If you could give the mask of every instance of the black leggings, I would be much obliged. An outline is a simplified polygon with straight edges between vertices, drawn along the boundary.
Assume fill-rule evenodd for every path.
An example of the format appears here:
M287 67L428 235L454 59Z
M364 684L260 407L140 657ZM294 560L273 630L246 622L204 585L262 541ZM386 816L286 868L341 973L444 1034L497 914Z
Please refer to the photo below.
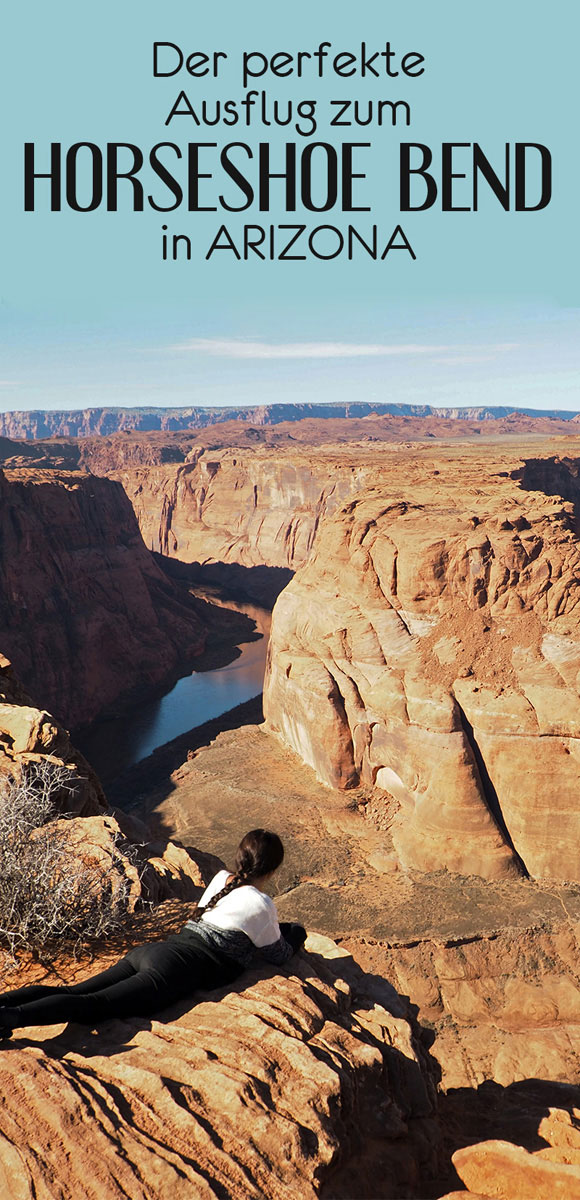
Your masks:
M223 954L207 945L199 936L181 933L173 936L163 942L148 944L134 948L116 964L98 975L72 986L31 986L0 994L0 1024L3 1006L10 1010L10 1023L16 1027L32 1025L48 1025L71 1021L91 1026L103 1020L133 1016L148 1016L189 995L197 989L212 989L231 983L244 969Z

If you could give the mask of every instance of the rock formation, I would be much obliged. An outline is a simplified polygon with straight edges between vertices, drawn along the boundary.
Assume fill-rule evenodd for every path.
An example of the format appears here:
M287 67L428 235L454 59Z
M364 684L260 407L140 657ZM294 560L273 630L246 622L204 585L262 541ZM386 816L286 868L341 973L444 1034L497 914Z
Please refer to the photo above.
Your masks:
M102 813L108 806L99 781L89 764L72 744L68 734L48 712L35 708L16 676L9 661L0 654L0 781L19 776L28 765L43 762L50 763L64 774L67 786L63 789L62 806L82 818Z
M0 1119L2 1194L8 1196L129 1197L226 1193L242 1197L317 1196L325 1177L347 1180L363 1158L369 1196L377 1160L388 1165L397 1186L408 1192L422 1174L435 1171L436 1154L431 1136L434 1091L426 1059L406 1020L364 993L364 975L348 957L325 939L311 940L311 957L298 960L272 979L272 969L255 972L225 997L215 994L160 1015L159 1019L107 1023L97 1033L31 1029L2 1050L3 1115ZM144 824L102 811L105 802L86 763L74 752L66 734L48 714L34 709L4 660L0 712L4 774L13 774L39 761L69 769L68 804L85 815L58 822L72 850L107 869L114 857L115 873L129 883L129 909L134 910L143 897L155 902L175 894L191 899L209 879L218 863L174 845L141 845L141 864L122 850L127 836L143 841ZM17 979L3 973L4 988L47 977L38 965L21 963ZM137 922L132 940L161 936L164 917L158 909L146 935ZM60 960L56 980L82 975L83 967ZM170 910L172 925L183 923L192 910ZM85 974L99 968L85 962ZM403 1154L401 1136L409 1137Z
M145 548L130 505L119 484L80 473L23 469L0 474L0 539L3 553L0 574L0 651L11 659L20 678L33 696L69 726L78 726L135 695L139 689L160 687L177 667L203 650L206 630L188 596L165 577Z
M268 447L264 452L259 447L241 452L235 448L208 452L193 448L183 466L122 470L115 473L131 500L146 544L152 549L188 562L215 560L252 566L260 564L291 568L307 560L321 518L364 487L366 470L336 460L336 456L319 463L308 450L276 457Z
M500 430L504 435L504 450L513 436L516 451L500 457L512 467L522 464L522 439L529 437L530 452L537 453L537 435L549 433L554 423L519 416L495 422L493 439L480 438L488 431L485 424L438 418L384 417L316 420L310 419L263 428L230 422L191 434L129 434L87 439L72 443L44 443L46 455L76 454L79 468L120 481L133 505L147 547L185 562L220 562L296 568L308 560L322 522L350 497L362 495L382 480L385 451L390 470L403 477L412 453L410 442L415 444L436 492L439 474L456 469L444 442L482 439L481 458L494 451ZM570 422L561 424L570 436L578 426ZM552 487L559 474L553 469Z
M232 730L189 759L145 798L140 782L140 818L107 812L98 785L56 721L21 692L5 663L0 665L0 774L46 757L65 766L77 783L79 841L103 862L126 841L143 844L139 867L127 856L133 904L174 896L191 899L215 868L213 862L166 840L172 831L185 843L227 856L242 827L271 823L289 844L280 880L279 912L339 939L342 950L311 937L307 952L280 972L256 972L227 997L206 996L189 1012L177 1009L152 1022L110 1023L97 1033L37 1031L3 1049L2 1181L7 1195L82 1195L109 1196L319 1196L324 1200L452 1194L461 1178L474 1196L576 1195L580 1066L578 954L580 899L578 880L577 831L580 549L577 533L580 448L573 443L513 448L490 440L485 447L367 444L297 448L247 428L245 445L193 444L188 437L142 441L125 434L92 446L41 451L43 471L9 471L3 482L8 614L25 587L16 547L39 553L27 582L37 629L60 601L70 637L69 598L56 588L59 572L76 580L77 597L95 613L92 581L106 566L121 595L134 581L123 565L139 540L118 481L131 493L147 540L175 557L299 568L276 607L266 699L269 730ZM183 603L139 542L137 579L175 621L184 620ZM187 911L174 901L153 912L146 936L160 936L165 915L179 923ZM75 464L114 474L117 483L61 470L72 454ZM27 457L10 446L2 448L11 462ZM46 516L67 535L61 546ZM98 487L98 506L85 502Z
M188 561L275 565L302 569L277 605L266 699L268 723L329 783L348 787L360 782L382 796L386 811L399 810L397 848L403 863L424 868L446 867L495 875L521 868L536 876L579 877L576 805L565 800L577 790L578 693L575 682L580 662L575 614L578 548L574 525L579 479L572 438L566 456L532 440L513 451L505 440L472 447L355 444L313 447L257 443L252 447L182 446L185 462L139 467L130 437L126 450L114 439L113 471L130 496L147 543L164 554ZM531 796L525 780L532 745L538 752Z
M3 1049L2 1181L6 1195L41 1196L58 1179L59 1200L75 1194L156 1199L169 1193L254 1196L320 1196L322 1200L436 1196L451 1190L450 1153L460 1176L486 1194L489 1180L529 1177L531 1155L535 1191L512 1194L541 1197L543 1162L555 1165L549 1179L576 1187L575 1114L580 1094L560 1081L579 1080L577 932L580 909L578 889L541 889L530 880L486 881L403 874L381 852L386 836L345 803L346 794L316 785L281 746L256 729L233 732L192 757L175 776L172 796L162 809L150 798L163 828L170 831L169 812L181 815L211 847L232 845L241 825L276 822L289 846L277 905L283 917L303 917L313 928L350 928L339 950L325 939L310 936L305 953L274 974L270 968L245 977L230 995L208 994L194 1008L176 1007L153 1021L110 1022L95 1033L78 1029L28 1030ZM156 898L172 895L188 881L192 896L216 865L169 843L161 865L147 847L159 885ZM105 813L75 822L84 846L105 860L119 834L138 841L144 828ZM166 919L179 926L189 913L173 902L135 924L130 943L160 937ZM99 968L92 964L59 963L58 979L78 978ZM14 685L4 693L28 721L26 699ZM531 1077L557 1082L528 1084L523 1096L516 1082ZM137 901L140 874L127 860ZM464 936L437 935L437 926L454 928ZM556 917L567 906L568 923Z
M577 785L578 670L580 666L575 612L578 551L574 509L578 487L573 438L566 459L543 447L541 454L514 453L505 441L480 447L363 445L279 448L269 444L220 448L154 438L151 445L129 436L111 439L112 472L129 495L148 545L183 561L301 568L277 605L266 699L267 722L330 784L369 787L392 815L398 809L396 843L402 863L424 868L446 867L497 876L521 868L536 876L579 877L575 807L561 798L573 795ZM131 646L132 671L151 684L167 665L141 637L139 646L120 635L119 668L100 690L101 706L110 701ZM118 576L119 585L135 597L138 624L149 607L153 566L142 557L141 581ZM23 640L15 630L14 606L27 589L10 578L12 612L7 649L28 680L30 669ZM102 634L100 615L88 627L87 666L76 695L90 696L102 669L90 637ZM58 673L66 648L49 663L45 645L36 658L50 676L49 704L54 710L64 689ZM56 470L41 477L76 499L96 484ZM12 489L40 488L40 474L9 473ZM532 796L525 778L532 746L536 756ZM97 448L89 446L84 461L107 467ZM167 633L175 655L175 607ZM42 595L44 623L52 602ZM19 573L12 553L8 571Z
M353 415L343 417L288 419L272 425L256 425L230 420L188 432L131 432L38 442L5 442L0 447L0 461L9 467L25 465L28 454L44 467L74 467L121 482L134 507L145 542L149 548L185 562L208 561L296 568L308 558L321 522L344 499L361 493L381 476L381 445L401 445L404 460L411 442L433 444L431 452L435 458L439 440L486 440L489 422L437 416ZM576 423L516 414L493 421L493 440L501 434L516 439L576 432Z
M580 990L577 968L580 926L577 919L549 921L546 904L544 927L512 925L509 912L502 917L500 928L491 933L484 930L468 939L455 936L423 938L405 944L361 946L353 935L342 942L368 970L383 973L401 995L412 997L420 1023L432 1029L435 1035L431 1053L440 1066L440 1085L442 1092L462 1094L493 1079L499 1088L506 1088L523 1079L546 1079L561 1087L569 1083L580 1084Z
M386 989L391 984L391 1001L403 998L404 1012L429 1049L430 1075L438 1080L437 1131L432 1133L439 1160L440 1186L433 1186L425 1173L415 1191L394 1190L388 1172L381 1173L372 1200L409 1195L436 1197L458 1186L445 1170L454 1152L484 1141L506 1140L530 1153L548 1146L545 1121L556 1108L569 1126L580 1103L580 989L577 966L580 913L580 890L576 884L552 885L516 876L490 881L477 877L397 869L389 824L362 816L371 803L362 788L346 792L322 786L308 768L297 769L295 756L256 726L220 734L211 744L192 752L180 768L143 798L143 773L135 771L141 809L186 843L215 848L228 863L239 829L267 824L280 830L288 851L278 882L277 907L284 919L302 919L311 928L335 937L365 971L365 989L388 1008ZM351 1173L348 1187L321 1193L333 1198L364 1195ZM414 1154L403 1135L400 1152L409 1159ZM518 1191L498 1193L502 1197L520 1200Z
M51 774L51 799L56 809L67 816L62 822L63 834L72 847L96 863L107 867L114 858L116 872L129 881L130 906L133 910L143 899L154 904L172 896L188 900L197 896L201 885L208 881L215 869L216 860L211 856L186 851L178 843L169 841L159 833L153 837L149 828L136 817L110 810L96 773L71 742L68 733L47 711L36 709L19 682L8 660L0 655L0 803L4 803L2 788L11 780L21 779L30 768L43 767Z
M501 457L457 456L444 476L393 452L385 461L385 481L327 518L310 558L281 595L274 611L265 694L266 722L331 786L349 787L361 783L383 795L385 806L398 809L395 842L403 864L500 876L522 864L534 876L580 879L577 796L580 779L580 705L577 679L580 666L580 553L573 502L562 500L557 486L546 496L537 470L501 471Z
M477 876L400 870L393 848L391 829L365 817L361 791L328 789L282 745L255 726L221 733L211 744L192 751L185 763L148 792L143 769L134 769L140 812L185 844L215 851L229 864L240 830L260 826L277 828L287 851L277 882L277 907L283 919L304 921L307 927L336 938L369 975L387 980L416 1007L417 1020L433 1032L432 1058L438 1062L444 1091L471 1092L493 1078L502 1089L528 1077L580 1083L580 986L577 967L580 920L579 884L546 884L519 876L490 881ZM131 780L125 779L124 797L131 796Z
M580 661L575 639L576 505L579 481L572 438L566 457L531 441L514 452L505 440L472 447L351 444L347 447L294 445L194 446L180 434L167 444L128 435L88 444L79 458L113 474L129 494L148 545L182 561L302 568L277 605L266 699L268 722L329 784L369 786L391 814L399 809L397 846L402 862L427 869L440 866L495 875L522 868L537 876L578 877L576 813L562 798L574 794L578 780L577 757L578 696L575 681ZM531 746L538 750L532 797L525 781ZM560 794L554 822L554 787Z
M281 458L276 441L255 445L251 437L242 450L236 447L240 432L258 433L235 425L229 429L230 448L195 445L190 435L131 435L74 442L47 442L30 444L47 474L52 464L55 481L62 473L63 460L78 468L121 485L132 506L147 548L183 562L218 562L234 566L294 568L308 558L322 516L362 488L369 473L365 465L358 469L333 451L314 457L309 446L291 447ZM26 463L27 443L20 443L21 454L11 453L16 443L11 443L4 464L9 471Z
M1 1050L2 1104L0 1116L2 1194L22 1198L58 1195L63 1200L103 1200L235 1196L237 1200L307 1200L316 1197L376 1197L377 1178L389 1180L389 1195L416 1196L419 1180L438 1174L432 1082L426 1057L405 1018L393 1014L365 989L365 975L327 939L313 938L286 968L254 970L229 991L209 993L170 1009L151 1021L139 1019L103 1023L96 1034L71 1028L31 1029Z
M328 1180L334 1197L349 1195L355 1180L359 1196L373 1196L377 1170L387 1170L397 1192L414 1196L419 1180L438 1173L433 1068L389 986L368 980L349 955L324 938L312 937L304 954L280 971L256 970L226 995L213 993L160 1014L159 1019L108 1022L94 1034L78 1028L28 1029L1 1050L3 1115L0 1120L2 1194L7 1196L112 1197L147 1197L230 1194L242 1197L321 1196ZM147 826L131 816L108 813L91 772L52 717L32 707L6 662L2 664L3 773L13 774L37 762L68 769L67 806L87 815L56 821L72 851L109 872L112 863L119 882L128 885L129 910L175 896L192 900L220 864L215 858L173 844L148 842ZM135 917L125 936L126 945L159 937L182 924L192 911L174 902ZM124 951L120 936L98 962L57 960L53 981L75 980L99 970ZM17 977L3 966L3 988L52 979L49 972L20 953Z
M458 1150L453 1156L453 1164L468 1189L446 1194L441 1200L470 1200L500 1200L507 1196L526 1200L580 1200L580 1109L573 1109L573 1116L567 1110L551 1109L549 1115L539 1125L538 1134L547 1141L546 1147L532 1153L517 1145L499 1140L490 1141Z

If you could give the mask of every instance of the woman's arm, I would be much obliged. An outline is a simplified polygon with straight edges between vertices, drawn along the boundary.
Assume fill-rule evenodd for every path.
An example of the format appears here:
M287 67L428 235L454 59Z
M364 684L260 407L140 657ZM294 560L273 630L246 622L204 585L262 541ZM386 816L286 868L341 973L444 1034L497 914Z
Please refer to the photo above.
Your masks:
M287 961L303 944L307 936L306 931L301 925L294 923L288 923L282 922L280 926L280 938L275 942L259 948L259 952L265 960L274 964L280 965Z
M280 929L282 935L292 947L294 952L298 950L302 946L305 941L307 936L307 932L303 926L297 923L289 922L281 922Z

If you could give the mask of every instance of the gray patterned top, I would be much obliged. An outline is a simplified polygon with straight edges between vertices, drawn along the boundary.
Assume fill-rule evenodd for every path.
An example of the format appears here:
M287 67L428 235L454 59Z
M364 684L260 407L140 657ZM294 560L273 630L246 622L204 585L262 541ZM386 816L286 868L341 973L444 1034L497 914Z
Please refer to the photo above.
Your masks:
M193 930L213 947L224 953L240 965L246 967L250 966L258 956L273 964L280 965L287 961L294 952L293 948L283 935L275 942L269 945L257 948L246 934L238 930L225 930L212 925L206 918L203 922L187 921L183 928Z

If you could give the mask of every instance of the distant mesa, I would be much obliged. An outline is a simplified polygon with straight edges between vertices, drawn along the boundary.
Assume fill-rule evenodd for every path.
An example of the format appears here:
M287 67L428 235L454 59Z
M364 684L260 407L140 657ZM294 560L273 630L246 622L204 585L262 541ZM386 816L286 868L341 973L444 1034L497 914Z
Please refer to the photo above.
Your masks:
M117 408L100 407L77 410L49 411L39 410L17 411L0 414L0 436L17 439L38 439L56 436L71 437L105 436L124 431L174 431L203 428L211 425L234 420L258 426L300 421L306 418L326 419L333 418L348 419L390 415L402 417L436 417L474 421L491 421L513 417L545 418L571 422L580 420L580 413L556 409L513 408L509 406L441 407L395 403L370 403L358 401L350 403L295 403L232 407L226 406L153 407Z

